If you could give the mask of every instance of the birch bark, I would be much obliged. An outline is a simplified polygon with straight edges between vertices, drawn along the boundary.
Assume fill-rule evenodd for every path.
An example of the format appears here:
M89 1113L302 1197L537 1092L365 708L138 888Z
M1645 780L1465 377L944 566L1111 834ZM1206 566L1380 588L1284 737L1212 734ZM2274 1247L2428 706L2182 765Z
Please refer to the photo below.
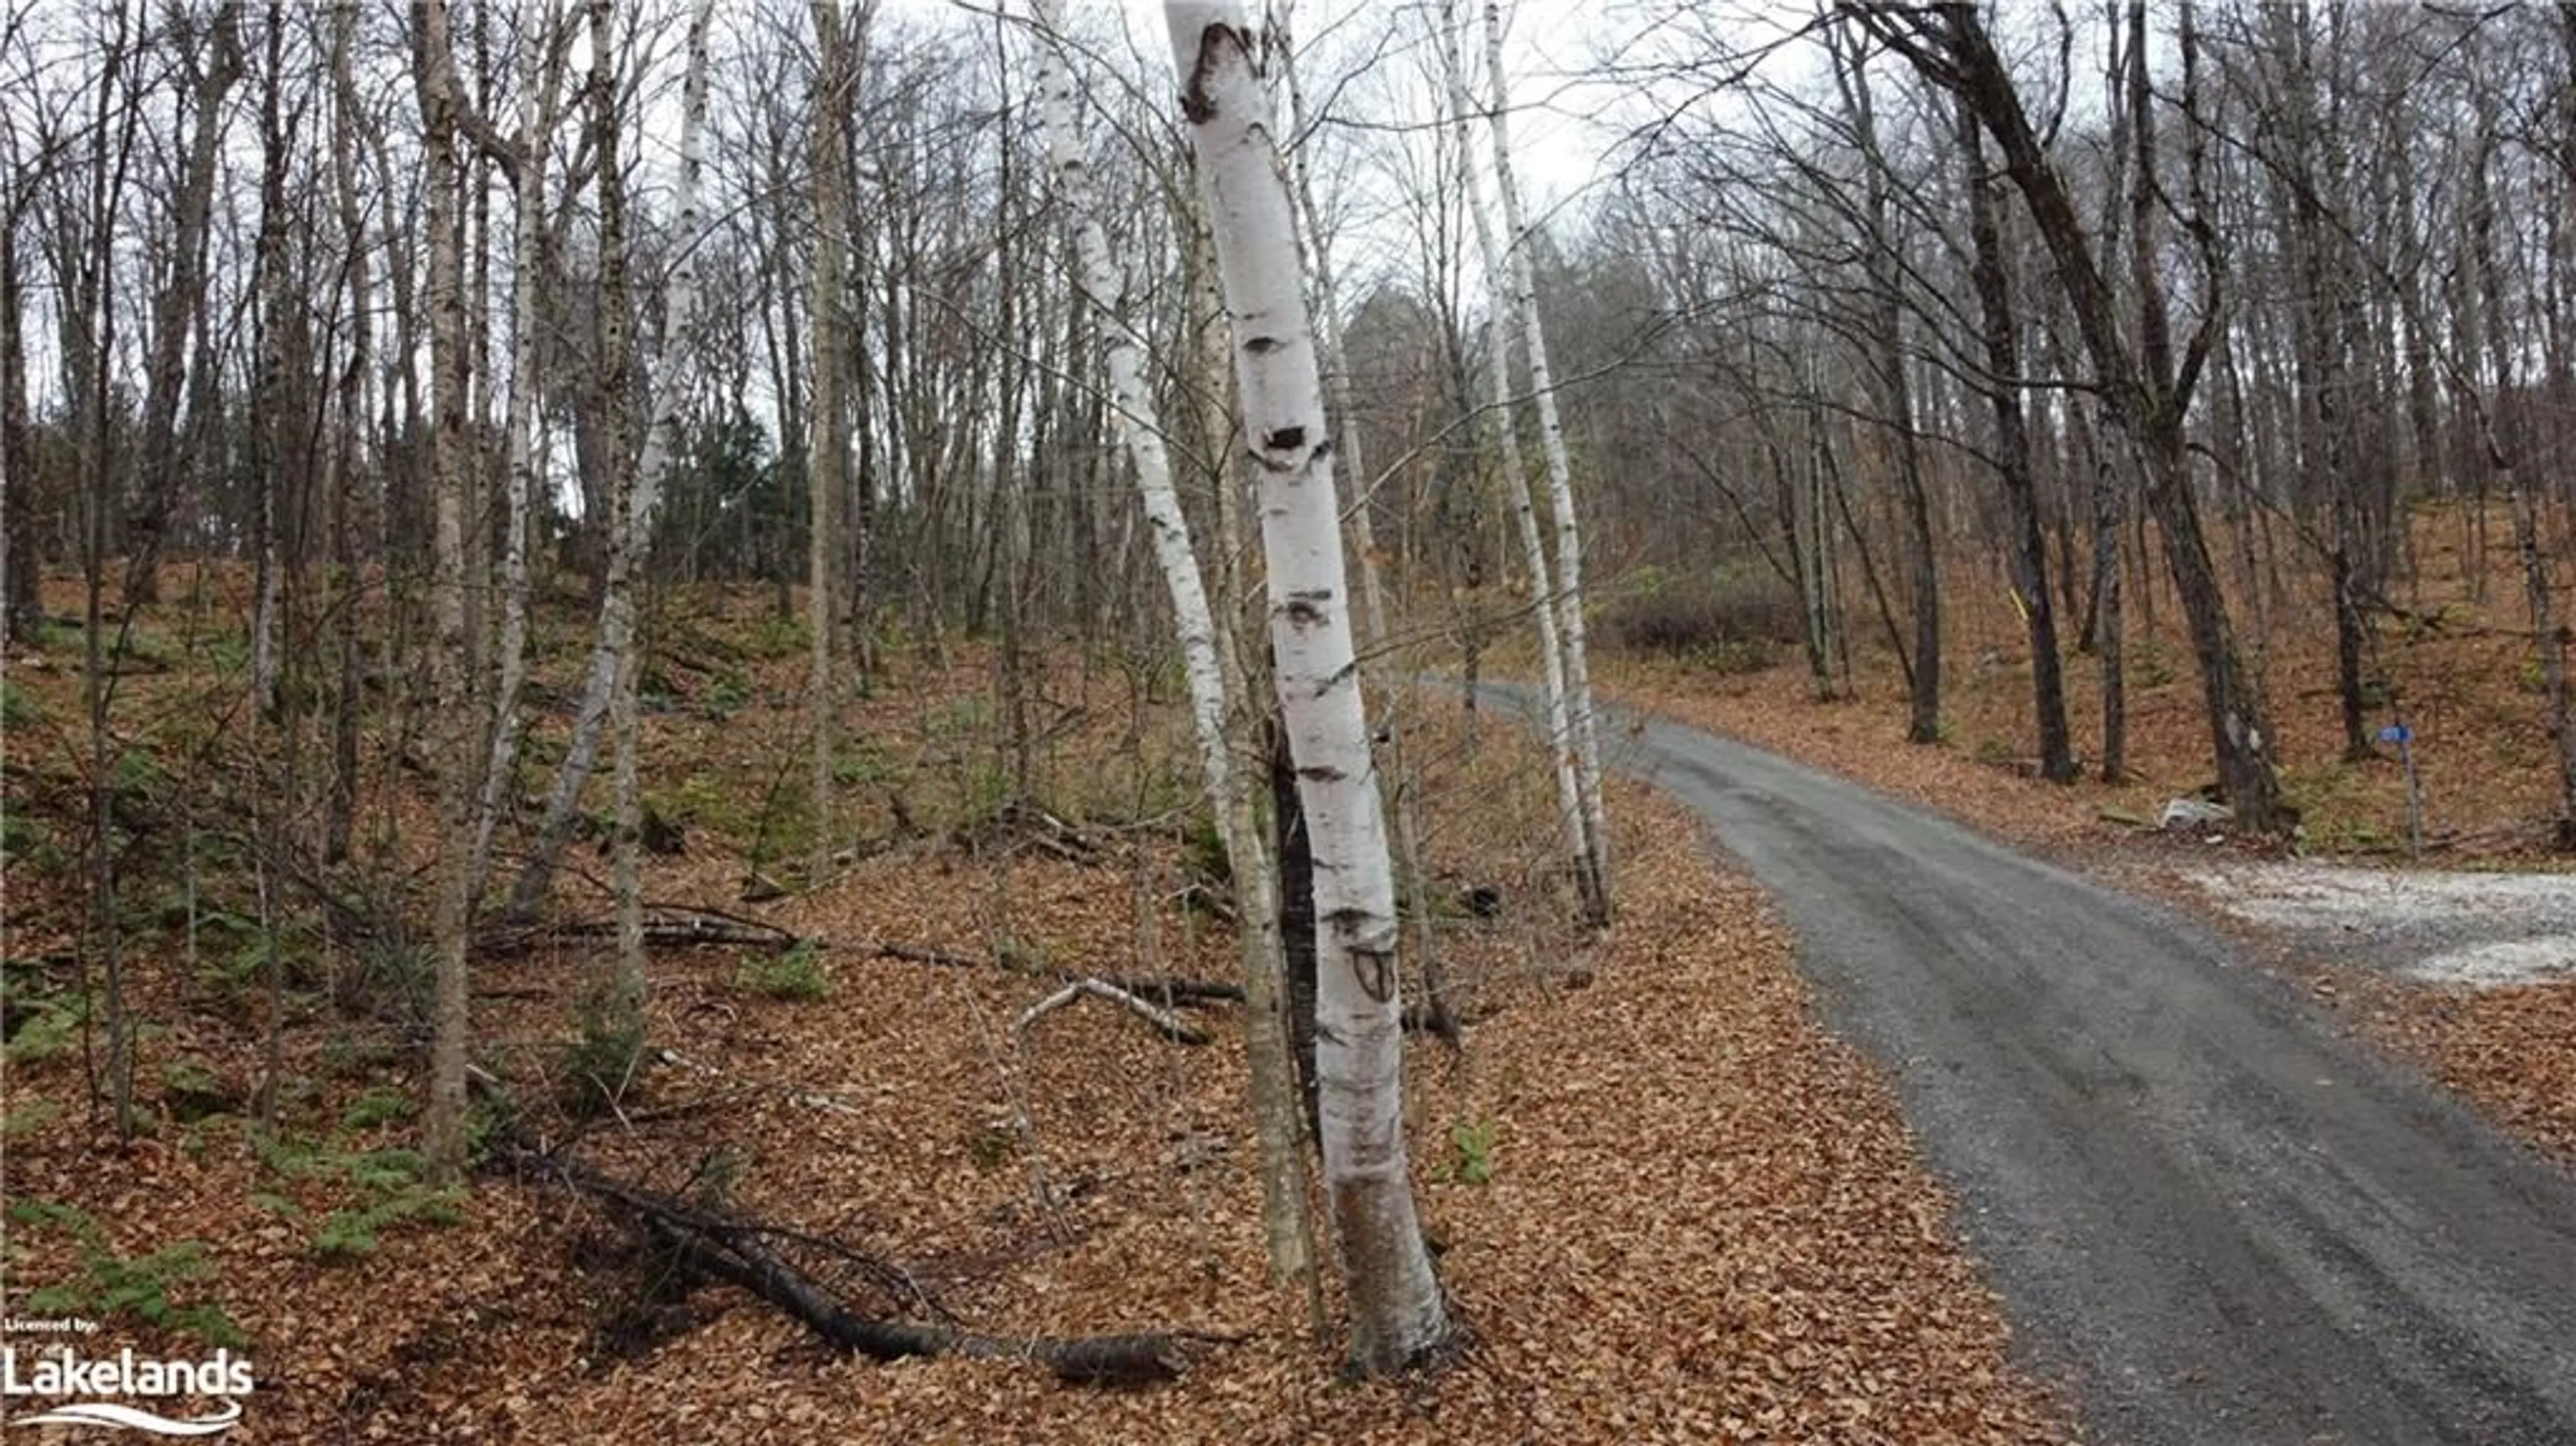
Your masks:
M705 98L703 92L704 38L693 20L690 43L691 82L702 89L684 98L678 238L663 295L664 353L652 378L650 407L626 503L613 511L595 646L571 738L550 789L534 847L513 886L507 910L517 919L531 915L545 896L567 840L577 803L597 763L599 739L609 723L621 666L634 647L638 620L637 581L649 556L662 488L674 451L672 434L683 392L678 372L678 341L692 326L707 223L701 200Z
M1234 0L1167 0L1165 11L1232 320L1245 443L1258 472L1277 689L1314 852L1319 933L1318 1023L1319 1139L1326 1187L1341 1245L1356 1368L1368 1373L1391 1372L1437 1360L1454 1335L1416 1218L1404 1140L1393 877L1355 658L1332 455L1291 200L1280 164L1271 101L1260 65L1263 44Z
M1544 600L1556 610L1562 646L1568 746L1572 749L1583 836L1578 878L1588 922L1606 926L1612 913L1606 816L1601 792L1599 753L1588 673L1581 564L1582 545L1570 469L1542 321L1537 306L1531 253L1534 230L1528 223L1513 166L1508 127L1508 93L1502 55L1502 23L1498 0L1488 0L1484 14L1485 61L1491 90L1488 115L1499 200L1509 240L1506 275L1530 369L1555 530L1555 591Z
M1127 283L1111 257L1075 116L1075 80L1064 53L1061 0L1038 0L1041 119L1058 193L1065 203L1077 254L1077 284L1098 332L1110 388L1111 418L1136 472L1139 495L1176 619L1207 795L1224 843L1242 917L1241 956L1247 1003L1247 1053L1262 1165L1265 1235L1274 1279L1311 1281L1311 1236L1297 1136L1298 1108L1280 1001L1282 971L1275 861L1264 840L1228 735L1229 710L1215 620L1173 479L1170 458L1146 373L1146 349L1126 319Z
M1397 783L1394 805L1394 865L1404 896L1414 901L1411 942L1435 1022L1450 1025L1429 908L1415 792L1406 782L1403 717L1413 684L1408 652L1398 635L1379 569L1373 518L1375 491L1365 459L1340 320L1340 298L1329 237L1314 195L1309 160L1313 143L1294 64L1294 43L1282 28L1277 37L1290 134L1298 139L1291 165L1298 216L1304 227L1314 274L1326 403L1337 421L1336 444L1342 449L1338 467L1352 480L1354 495L1346 509L1360 577L1359 644L1372 663L1367 682L1379 692L1383 758Z
M521 733L518 699L525 680L530 579L527 543L537 457L540 393L538 377L539 301L548 148L556 119L560 70L554 32L558 16L554 0L525 0L521 8L520 77L522 108L513 203L511 375L506 439L504 579L497 682L471 870L477 890L486 874L494 832L505 805Z
M1454 0L1441 0L1441 58L1466 205L1472 219L1488 285L1488 417L1503 476L1506 495L1530 577L1540 649L1543 696L1568 859L1574 867L1588 917L1595 911L1583 790L1579 779L1580 751L1575 742L1556 594L1555 575L1537 519L1514 416L1510 372L1510 306L1503 249L1497 240L1475 163L1469 119L1471 108L1464 75L1464 25Z
M643 648L630 644L619 655L611 706L612 784L616 822L612 878L617 930L617 973L611 1000L612 1017L624 1030L622 1037L641 1043L646 982L640 858L642 823L638 706ZM697 287L704 222L700 204L713 0L699 0L687 32L678 200L679 245L667 280L664 336L676 336L690 318ZM639 530L649 533L649 518L674 446L680 388L671 358L666 357L653 387L653 399L634 475L621 484L614 524L621 532L616 551L623 557L636 549Z

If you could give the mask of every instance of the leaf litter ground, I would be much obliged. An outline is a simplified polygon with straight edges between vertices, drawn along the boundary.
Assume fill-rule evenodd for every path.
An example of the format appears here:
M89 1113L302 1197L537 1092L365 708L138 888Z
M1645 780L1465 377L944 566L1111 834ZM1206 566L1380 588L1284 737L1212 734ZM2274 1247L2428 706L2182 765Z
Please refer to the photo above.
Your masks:
M1571 1441L2034 1442L2069 1439L2057 1408L2012 1362L1997 1304L1945 1227L1949 1203L1923 1171L1883 1082L1817 1025L1780 924L1751 885L1713 865L1684 813L1634 786L1614 788L1622 915L1604 936L1580 936L1554 855L1545 755L1517 732L1429 701L1407 730L1443 963L1470 1025L1461 1046L1413 1042L1408 1107L1425 1218L1474 1346L1440 1378L1355 1386L1299 1327L1301 1303L1264 1285L1253 1153L1234 1016L1214 1013L1209 1048L1170 1046L1129 1013L1087 1001L1013 1030L1059 969L1228 978L1227 926L1191 903L1188 748L1167 693L1133 670L1059 670L1035 713L1050 737L1032 782L1098 846L1080 858L936 820L968 820L1019 782L992 746L988 659L922 659L844 720L872 773L846 778L863 841L820 888L756 907L732 903L747 861L781 869L775 818L724 811L797 746L793 684L755 663L716 714L680 697L652 720L655 795L692 825L687 855L654 862L653 898L716 901L815 940L822 998L771 997L755 967L775 951L669 947L652 958L651 1041L671 1054L609 1115L580 1127L536 1107L538 1144L645 1185L857 1247L866 1261L803 1253L855 1308L1021 1335L1168 1329L1198 1333L1193 1370L1177 1385L1126 1392L1065 1388L1022 1363L937 1360L884 1365L832 1356L772 1309L727 1286L680 1290L598 1209L539 1181L481 1177L455 1226L392 1218L370 1249L318 1252L316 1222L374 1200L341 1161L410 1143L410 1122L367 1104L406 1082L407 1045L305 1012L287 1036L289 1159L226 1111L183 1122L168 1090L152 1093L153 1127L121 1155L86 1120L76 1054L11 1070L6 1195L87 1210L122 1256L199 1240L209 1272L170 1297L221 1303L246 1335L261 1378L237 1441ZM556 941L478 967L480 1055L524 1102L560 1093L570 1022L604 966L595 943ZM255 1076L259 1016L161 959L136 964L146 1080L186 1059L238 1108ZM83 1271L71 1233L12 1223L8 1298ZM938 967L882 956L887 940L1016 967ZM170 1333L119 1316L116 1343L190 1349Z
M2171 599L2129 642L2129 776L2114 786L2090 776L2067 788L2037 780L2028 657L2007 598L1970 589L1947 598L1950 657L1941 745L1908 744L1903 683L1891 655L1870 640L1856 640L1856 688L1835 702L1812 702L1804 669L1791 662L1732 676L1666 660L1617 659L1606 670L1622 700L1647 711L1742 739L2100 871L2208 914L2212 901L2189 880L2241 855L2242 846L2142 832L2130 820L2154 820L2167 800L2207 784L2209 740L2194 666ZM2420 585L2409 583L2407 616L2380 625L2365 662L2380 691L2403 711L2375 710L2373 724L2402 717L2414 734L2429 867L2566 871L2568 859L2546 848L2554 803L2545 718L2530 685L2529 640L2516 632L2519 583L2500 550L2482 596L2456 581L2468 573L2455 509L2416 518ZM2248 946L2298 974L2372 1038L2403 1054L2543 1149L2576 1160L2576 977L2498 988L2390 976L2346 951L2248 936ZM2382 868L2408 867L2406 774L2390 746L2359 762L2341 758L2331 617L2275 598L2250 638L2267 674L2286 791L2307 813L2302 851ZM2070 724L2080 753L2100 737L2097 660L2080 654L2065 660Z

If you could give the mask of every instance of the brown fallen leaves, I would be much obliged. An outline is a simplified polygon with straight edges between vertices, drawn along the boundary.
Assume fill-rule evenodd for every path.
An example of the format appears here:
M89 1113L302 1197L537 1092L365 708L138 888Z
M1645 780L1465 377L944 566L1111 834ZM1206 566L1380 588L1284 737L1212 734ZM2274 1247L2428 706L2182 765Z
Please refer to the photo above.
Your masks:
M2027 652L2016 616L1999 590L1968 589L1946 597L1950 666L1943 696L1947 745L1925 747L1904 742L1905 694L1892 659L1870 639L1855 640L1856 693L1833 703L1810 702L1804 669L1792 659L1758 674L1724 677L1667 662L1613 659L1603 670L1627 704L1745 740L1963 819L1990 832L2055 851L2115 858L2126 875L2152 878L2177 846L2101 820L2105 808L2153 819L2167 799L2208 782L2210 746L2195 665L2174 609L2131 618L2128 678L2129 779L2109 786L2090 776L2070 788L2036 780ZM2418 509L2405 614L2382 617L2363 661L2380 694L2397 698L2414 733L2431 866L2565 868L2566 858L2545 851L2555 802L2552 756L2510 549L2490 549L2483 588L2470 588L2469 513L2456 506ZM2348 999L2368 1000L2352 1017L2527 1138L2560 1152L2576 1153L2576 981L2484 992L2384 978L2346 976ZM2377 855L2402 864L2407 833L2405 775L2389 749L2360 762L2342 760L2332 620L2316 602L2327 590L2311 576L2299 596L2241 616L2266 677L2287 794L2306 810L2310 851ZM2078 754L2095 751L2100 736L2099 667L2091 656L2069 655L2065 690ZM2499 505L2485 524L2499 538L2510 526ZM2397 716L2374 703L2373 726ZM2160 890L2200 905L2190 890Z
M2356 989L2365 1006L2359 1016L2373 1032L2414 1056L2439 1080L2475 1100L2507 1126L2576 1162L2576 986L2559 983L2481 990L2373 978Z
M240 1126L164 1120L128 1154L106 1152L76 1106L77 1066L13 1073L11 1107L39 1095L73 1106L9 1141L8 1195L80 1204L131 1254L198 1238L214 1272L176 1295L222 1302L252 1338L260 1385L232 1439L244 1441L1045 1441L2044 1442L2068 1439L2045 1394L2012 1366L1997 1305L1946 1230L1948 1203L1924 1173L1882 1082L1821 1030L1790 962L1789 938L1752 886L1711 864L1687 815L1632 786L1615 788L1621 918L1604 937L1577 934L1554 838L1544 754L1505 724L1473 733L1432 696L1405 736L1432 876L1424 887L1456 1004L1480 1018L1460 1048L1415 1042L1408 1113L1426 1220L1474 1343L1454 1370L1429 1380L1347 1384L1330 1345L1303 1336L1299 1300L1265 1285L1236 1013L1203 1012L1215 1044L1178 1049L1124 1009L1067 1009L1015 1038L1010 1022L1054 984L1012 970L935 967L879 955L878 940L1140 976L1228 977L1226 926L1188 908L1182 843L1168 830L1111 832L1097 859L922 841L863 857L820 890L761 908L763 918L822 940L823 999L774 998L747 983L740 949L667 949L652 960L652 1038L681 1057L576 1139L555 1119L542 1143L661 1190L716 1189L733 1209L860 1248L875 1264L837 1267L835 1286L854 1309L959 1322L995 1336L1170 1329L1213 1337L1181 1383L1132 1393L1064 1388L1024 1364L963 1359L878 1364L833 1356L780 1315L726 1286L650 1291L651 1262L591 1207L538 1181L483 1178L457 1227L393 1226L371 1254L335 1261L314 1251L312 1220L353 1200L345 1182L263 1168ZM527 1100L552 1088L574 1004L602 966L589 946L539 947L484 976L482 1056ZM316 1089L288 1117L343 1150L403 1142L404 1124L348 1125L360 1086L403 1082L391 1044L320 1020L291 1040L290 1071ZM186 981L156 974L145 1007L236 1085L252 1076L257 1019L211 1007ZM654 896L724 902L741 868L711 834L655 867ZM12 1293L79 1269L63 1237L13 1229ZM1113 746L1127 728L1112 678L1084 698ZM248 1204L256 1190L293 1195L302 1218ZM1499 918L1459 903L1467 888L1491 889ZM162 1339L120 1322L118 1345Z

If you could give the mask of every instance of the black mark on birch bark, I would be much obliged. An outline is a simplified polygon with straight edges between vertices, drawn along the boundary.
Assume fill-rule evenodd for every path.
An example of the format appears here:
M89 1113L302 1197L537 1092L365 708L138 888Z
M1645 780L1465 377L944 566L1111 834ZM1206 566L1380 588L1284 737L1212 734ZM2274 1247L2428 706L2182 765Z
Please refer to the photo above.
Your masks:
M1250 54L1249 37L1223 23L1214 23L1203 29L1192 71L1184 87L1181 102L1185 118L1193 124L1206 124L1217 116L1219 108L1209 89L1209 82L1219 62L1219 46L1229 42L1245 54Z
M1373 1003L1384 1004L1393 997L1393 960L1391 951L1370 949L1354 945L1350 950L1352 968L1357 982Z

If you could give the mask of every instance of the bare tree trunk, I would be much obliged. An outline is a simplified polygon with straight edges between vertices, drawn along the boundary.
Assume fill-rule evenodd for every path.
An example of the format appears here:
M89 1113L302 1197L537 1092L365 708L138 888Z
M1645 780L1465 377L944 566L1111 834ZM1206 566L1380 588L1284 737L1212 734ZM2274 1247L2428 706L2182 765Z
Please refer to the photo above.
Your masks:
M2199 661L2219 781L2238 822L2257 833L2278 831L2288 819L2279 790L2270 723L2260 689L2241 658L2215 567L2203 534L2188 447L2187 418L2194 390L2221 319L2215 243L2201 186L2201 141L2195 132L2186 139L2193 207L2189 220L2210 272L2197 329L2179 360L2174 353L2157 248L2157 220L2168 205L2156 172L2157 147L2148 72L2145 0L2130 0L2129 107L2133 146L2131 236L2132 283L2140 302L2139 374L2148 379L2149 401L2141 415L2150 511L2160 527L2167 564ZM2179 35L2186 115L2194 111L2198 59L2192 6L2181 6Z
M2536 644L2544 697L2545 725L2553 743L2560 806L2553 830L2555 845L2562 850L2576 849L2576 729L2570 728L2571 687L2567 662L2569 631L2558 615L2547 561L2539 536L2538 509L2528 467L2520 461L2526 440L2514 432L2506 398L2516 375L2516 339L2511 336L2496 235L2500 209L2488 171L2499 145L2492 133L2493 117L2484 113L2470 205L2469 226L2476 289L2485 318L2484 341L2495 390L2492 402L2471 398L2494 481L2512 500L2515 542Z
M570 740L550 788L535 841L511 889L507 912L514 919L530 918L543 901L570 835L581 795L596 765L601 731L609 726L618 680L629 653L639 649L640 586L650 554L664 483L675 449L673 431L682 393L678 372L682 341L692 325L707 225L698 187L704 116L688 112L684 101L679 221L671 268L662 292L662 356L652 377L640 451L619 440L609 448L619 459L611 486L596 641ZM617 278L602 306L620 310L625 306L622 257L603 256L603 278ZM603 214L622 214L621 177L602 170ZM627 387L610 388L602 405L625 409ZM622 459L633 455L631 476Z
M1839 584L1837 535L1848 536L1858 557L1864 583L1901 674L1911 678L1913 663L1865 531L1854 511L1828 427L1826 408L1813 403L1803 408L1809 431L1810 468L1818 491L1817 506L1821 512L1824 493L1829 492L1841 525L1839 531L1828 524L1818 535L1818 571L1823 606L1830 611L1838 607ZM1848 637L1842 643L1848 691Z
M1903 305L1897 236L1889 223L1890 180L1880 147L1866 65L1857 57L1837 54L1837 74L1865 169L1865 268L1869 283L1870 372L1881 426L1887 430L1896 462L1898 498L1904 515L1913 606L1913 646L1907 676L1909 692L1908 741L1920 744L1939 742L1942 638L1937 549L1916 430L1915 407L1904 347ZM1828 35L1837 52L1843 48L1839 26Z
M1953 3L1931 11L1859 11L1866 25L1910 59L1927 79L1965 97L1996 141L2051 253L2110 407L2135 437L2145 465L2147 504L2161 531L2167 561L2199 661L2218 782L2241 824L2255 832L2272 832L2286 822L2263 699L2240 655L2200 524L2186 433L2188 408L2219 319L2214 265L2199 328L2178 357L2164 300L2155 225L2165 201L2153 169L2156 149L2145 63L2146 24L2143 3L2129 6L2128 107L2132 138L2130 266L2140 305L2139 348L2133 353L2119 333L2103 264L2078 220L2060 175L2044 152L2010 76L1971 4ZM2181 29L2186 90L2195 65L2188 9ZM2207 216L2196 211L2190 222L2208 257Z
M1791 521L1793 554L1797 558L1805 650L1809 666L1811 699L1818 702L1831 701L1838 693L1833 671L1837 648L1835 577L1831 541L1836 522L1827 506L1825 470L1815 461L1811 447L1808 465L1793 480L1784 449L1774 443L1768 447Z
M464 1166L468 1012L467 967L481 735L471 707L470 646L467 631L464 482L466 299L458 196L460 111L446 0L421 0L414 14L414 79L424 126L432 419L430 469L435 522L434 543L432 688L440 782L442 833L432 943L434 958L433 1046L427 1124L427 1151L439 1171L453 1178Z
M1578 877L1587 923L1606 927L1612 915L1611 869L1595 716L1588 674L1581 534L1553 374L1537 299L1532 254L1535 232L1527 221L1512 160L1499 0L1488 0L1484 11L1486 68L1491 89L1488 116L1499 199L1508 238L1508 279L1530 368L1555 527L1555 593L1540 595L1560 616L1568 722L1582 812L1584 844Z
M2132 492L2116 441L2111 435L2118 425L2115 409L2098 395L2069 401L2085 445L2082 449L2090 472L2094 540L2087 615L2080 645L2095 653L2099 669L2098 696L2102 717L2098 777L2115 786L2126 778L2126 722L2124 552ZM2110 103L2109 177L2104 189L2100 245L2104 256L2116 254L2122 243L2128 156L2127 129L2130 122L2124 105ZM2107 38L2106 89L2116 94L2124 67L2120 26L2110 25ZM2071 374L2071 367L2060 361L2060 374Z
M2102 728L2099 776L2105 783L2118 784L2126 779L2125 620L2122 585L2122 557L2129 491L2109 428L2097 425L2089 431L2093 455L2095 527L2094 591L2094 643L2098 663Z
M102 29L115 22L101 43L98 103L93 118L87 256L63 263L75 272L72 338L87 345L67 347L67 384L82 397L75 414L85 420L83 703L88 726L90 775L89 820L90 948L82 953L81 990L89 990L88 965L94 957L101 966L105 991L107 1096L118 1141L129 1140L134 1124L132 1030L126 1003L111 774L114 678L108 666L104 598L111 516L117 506L114 430L110 408L117 309L109 303L116 263L113 206L132 152L137 106L127 103L122 125L111 124L111 107L125 68L131 37L128 18L120 7L101 12ZM87 1031L83 1034L83 1061L93 1113L99 1098L98 1070Z
M2341 291L2350 279L2338 256L2343 242L2329 222L2329 209L2340 197L2338 169L2321 154L2333 143L2320 134L2307 8L2276 5L2264 13L2287 73L2282 104L2288 156L2281 158L2285 235L2299 289L2291 320L2302 442L2300 450L2309 498L2325 497L2331 522L2326 548L2336 636L2337 688L2346 762L2368 760L2373 750L2366 726L2362 671L2365 624L2358 595L2357 555L2363 545L2349 445L2347 335L2341 323Z
M288 296L286 177L290 158L281 110L283 17L274 0L270 7L259 100L261 149L260 216L253 261L258 302L258 366L250 430L257 494L254 517L255 580L250 652L251 694L254 710L262 719L283 724L278 705L280 573L280 495L284 491L287 445L296 428L286 413L285 387Z
M647 984L641 861L640 729L638 711L643 649L632 641L617 654L610 706L613 805L612 878L616 928L616 973L605 1002L610 1037L642 1047ZM681 249L674 257L666 291L666 339L687 315L695 296L703 221L698 205L702 166L701 140L707 103L708 36L714 0L698 0L686 38L678 229ZM640 527L649 528L649 511L671 448L677 387L667 356L656 385L641 456L631 473L621 464L612 484L615 501L609 532L612 555L631 553ZM628 1058L619 1077L630 1078L639 1061ZM629 577L617 579L620 590L633 587ZM607 37L594 31L594 43L604 45Z
M2554 845L2562 851L2576 850L2576 729L2570 728L2570 683L2567 660L2571 631L2558 615L2549 576L2549 568L2542 551L2531 486L2518 468L2512 475L2516 543L2537 644L2549 732L2555 755L2560 810L2553 829Z
M811 0L819 47L810 147L816 223L810 302L814 365L813 400L806 469L809 491L809 687L814 723L808 787L812 829L807 870L808 886L819 885L828 872L832 847L836 600L840 501L846 486L849 422L843 384L848 361L843 317L848 303L845 266L851 217L844 152L851 95L857 81L849 66L847 37L838 0Z
M1837 696L1834 678L1835 635L1826 540L1833 525L1825 505L1821 470L1812 464L1800 470L1791 466L1788 446L1779 434L1770 409L1757 409L1752 421L1773 481L1773 505L1785 530L1785 574L1799 596L1802 625L1802 648L1808 668L1810 700L1823 703ZM1747 352L1741 365L1749 386L1757 385L1761 367L1754 335L1748 328L1743 340Z
M1313 147L1300 144L1292 158L1292 179L1314 273L1326 401L1338 423L1336 439L1345 473L1356 480L1348 514L1351 545L1356 550L1361 586L1358 643L1375 676L1370 681L1380 696L1382 749L1387 771L1398 780L1394 805L1394 859L1400 889L1413 906L1412 944L1431 1010L1445 1011L1445 996L1427 899L1428 879L1423 866L1416 795L1404 763L1406 729L1397 699L1410 697L1414 684L1409 651L1398 634L1381 577L1373 516L1376 506L1342 332L1339 294L1330 241L1314 200L1308 161ZM1306 135L1302 94L1293 65L1293 43L1283 28L1277 32L1292 134Z
M1298 1103L1283 1013L1278 868L1260 833L1253 796L1242 777L1220 650L1217 614L1210 606L1180 502L1147 374L1145 348L1127 317L1127 283L1112 257L1075 118L1075 82L1065 54L1061 0L1038 0L1041 113L1059 194L1066 205L1076 251L1078 287L1098 333L1108 374L1112 418L1136 472L1139 494L1175 617L1190 693L1204 788L1231 867L1240 918L1240 960L1245 982L1247 1051L1254 1116L1261 1157L1265 1236L1273 1278L1314 1287L1311 1224L1307 1217L1304 1171L1298 1148Z
M1402 1052L1393 879L1353 644L1330 446L1289 193L1273 143L1276 130L1261 68L1262 41L1232 0L1168 0L1166 16L1236 332L1236 366L1247 444L1259 466L1277 689L1317 863L1319 1136L1326 1188L1341 1244L1356 1367L1376 1374L1435 1361L1453 1339L1448 1311L1420 1232L1407 1166L1402 1109Z
M2020 591L2032 662L2034 707L2042 776L2052 782L2071 782L2077 775L2066 716L2054 610L2047 574L2046 549L2018 386L2021 368L2009 280L1974 111L1962 100L1956 106L1957 136L1964 168L1973 251L1972 282L1979 298L1988 377L1984 385L1996 423L1997 463L2007 498L2013 532L2015 587Z
M259 843L252 867L258 932L264 944L265 1024L255 1114L262 1128L274 1130L286 1018L285 951L280 947L267 861L288 855L287 815L299 806L303 706L286 707L280 691L280 617L284 570L281 518L290 450L302 419L290 416L287 378L290 307L286 189L290 150L282 107L285 22L282 0L268 0L259 92L260 215L253 256L257 366L246 437L254 487L255 582L250 644L251 702L259 726L268 731L269 757L260 768L268 776L247 791L248 827ZM300 573L305 559L298 555L291 563Z
M24 335L23 290L16 239L20 215L20 195L12 192L0 212L0 535L0 572L6 575L0 587L0 648L33 635L43 618L40 594L40 555L35 530L30 415Z
M336 612L337 683L332 748L332 773L323 828L322 861L328 866L346 859L354 829L363 706L361 683L362 647L360 600L365 592L357 568L358 457L366 422L366 377L372 362L372 292L366 219L359 203L355 169L362 125L353 64L356 0L333 0L330 59L333 90L333 186L343 243L348 248L346 306L350 329L349 350L338 379L334 422L326 442L327 489L333 499L333 563L340 576Z
M125 593L128 605L157 601L158 549L195 460L194 440L202 434L201 418L192 416L184 445L177 421L189 369L184 355L193 317L202 319L207 244L227 96L243 72L239 32L242 10L241 0L224 0L195 51L194 122L176 203L170 271L152 306L152 351L148 366L143 438L145 466L153 475L132 500L125 517L128 564Z

